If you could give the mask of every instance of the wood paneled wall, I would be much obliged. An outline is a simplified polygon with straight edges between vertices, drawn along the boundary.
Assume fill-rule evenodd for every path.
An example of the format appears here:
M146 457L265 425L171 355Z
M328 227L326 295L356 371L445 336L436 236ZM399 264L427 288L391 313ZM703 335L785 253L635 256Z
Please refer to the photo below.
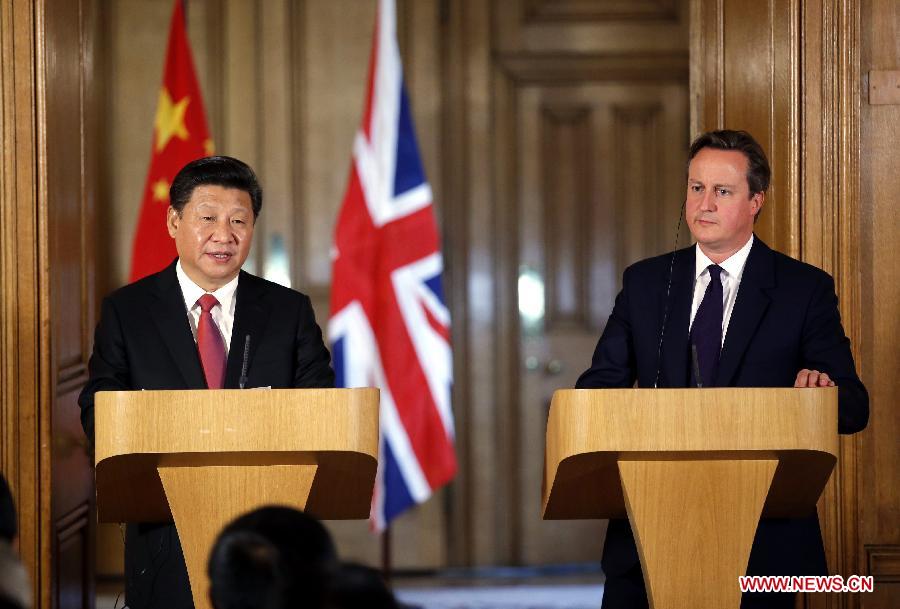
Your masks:
M799 40L800 0L767 0L763 2L744 2L740 0L691 0L692 19L691 23L692 135L713 129L742 129L751 132L766 150L773 172L772 184L755 230L771 247L795 257L800 254L799 201L799 132L801 52Z
M41 169L38 164L39 141L36 95L38 88L36 77L38 34L33 3L4 0L0 5L0 63L2 67L0 127L2 134L2 164L0 168L0 315L0 452L0 468L9 481L20 517L20 552L32 579L34 599L43 599L42 590L49 588L51 575L46 542L49 520L48 467L41 450L49 435L39 413L47 411L49 403L45 380L49 375L49 353L44 325L48 320L41 294L46 287L45 260L40 247L44 219L37 186Z
M726 0L693 0L692 84L694 131L724 126L747 129L757 136L768 150L773 167L773 188L758 232L779 249L829 271L835 278L845 330L851 339L859 371L871 395L871 416L868 429L858 435L842 438L839 464L819 506L830 571L841 575L874 574L876 593L859 595L813 595L804 600L809 607L895 607L900 600L900 499L897 489L900 472L900 418L896 415L898 358L900 292L896 289L894 252L898 233L893 192L900 186L896 177L899 105L871 106L865 89L870 70L900 70L900 6L890 0L870 0L861 4L847 0L772 0L758 5Z
M863 377L870 392L872 408L869 428L860 440L857 455L857 476L854 482L857 494L856 515L848 513L845 518L854 522L853 537L845 536L849 553L855 551L855 565L860 571L875 576L875 593L860 597L858 606L864 609L884 609L900 606L900 440L900 385L897 380L900 369L900 290L897 246L900 239L900 216L897 211L900 176L898 158L900 154L900 102L876 106L870 94L870 81L875 71L900 71L900 3L890 0L866 0L860 3L861 19L854 24L859 43L858 52L850 55L850 60L859 62L859 73L847 84L850 94L860 96L858 178L852 185L858 188L858 208L854 215L859 225L857 254L846 269L846 276L858 277L858 313L856 321L860 334L859 354ZM841 170L854 173L852 166Z
M900 577L900 517L897 389L898 293L895 277L898 105L870 106L866 89L870 70L900 70L900 10L894 0L770 0L760 3L714 0L621 2L572 0L400 0L401 44L422 149L444 235L457 379L453 390L462 472L450 490L398 522L394 564L400 568L571 559L598 555L602 530L577 528L548 534L532 512L544 393L552 386L569 386L610 309L621 264L669 246L668 223L668 194L680 194L678 154L638 145L615 147L606 139L687 144L689 104L692 132L719 126L744 127L759 136L773 159L775 184L758 230L773 246L827 269L836 277L844 321L873 403L869 430L843 441L839 470L821 505L830 566L836 574L874 573L877 592L868 596L831 595L807 599L810 607L896 607ZM55 585L84 569L85 503L72 500L82 483L73 399L83 374L96 291L91 289L91 214L100 214L100 238L94 262L101 293L123 283L145 173L171 2L128 0L97 4L0 0L0 133L3 145L0 196L0 466L11 481L21 515L21 545L41 606L50 606ZM349 166L352 137L359 120L375 4L358 0L189 0L189 31L217 150L247 159L259 170L268 196L252 264L257 272L280 274L314 297L321 322L327 318L330 236ZM555 330L574 354L571 365L555 357L552 340L535 349L519 314L518 279L522 263L544 272L544 327ZM334 524L343 555L377 564L379 547L363 523ZM597 224L620 226L629 239L597 240ZM640 180L639 167L663 164L660 181ZM86 31L97 25L104 41L99 62ZM90 85L92 70L102 69L106 91ZM80 36L75 56L57 51ZM104 140L99 168L95 145L91 132ZM61 480L59 501L52 495L52 480ZM593 335L583 345L572 329ZM95 102L105 110L96 117L89 110ZM77 114L80 134L67 122ZM687 62L689 20L692 62ZM48 100L50 89L66 96Z

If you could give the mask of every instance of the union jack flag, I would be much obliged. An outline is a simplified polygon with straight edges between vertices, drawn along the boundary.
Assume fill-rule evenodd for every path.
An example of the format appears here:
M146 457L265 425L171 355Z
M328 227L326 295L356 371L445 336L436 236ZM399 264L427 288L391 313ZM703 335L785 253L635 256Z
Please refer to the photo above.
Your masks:
M338 387L378 386L381 391L381 447L371 514L372 528L382 531L395 516L414 504L425 502L435 489L449 482L456 472L451 405L452 363L449 328L450 317L441 288L442 258L432 205L432 193L423 171L404 82L396 32L395 0L379 1L363 119L354 141L352 166L335 233L331 311L328 329Z

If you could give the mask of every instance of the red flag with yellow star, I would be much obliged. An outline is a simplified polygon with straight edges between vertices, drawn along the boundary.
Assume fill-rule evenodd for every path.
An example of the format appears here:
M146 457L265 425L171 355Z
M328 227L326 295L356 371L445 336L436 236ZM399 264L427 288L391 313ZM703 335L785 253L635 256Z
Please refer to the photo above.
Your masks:
M183 166L190 161L213 154L213 144L209 134L203 102L195 71L187 35L182 0L176 0L171 22L163 81L159 93L150 163L134 240L130 281L134 281L164 268L175 258L176 252L173 239L169 236L166 226L166 212L169 205L169 189L172 179Z

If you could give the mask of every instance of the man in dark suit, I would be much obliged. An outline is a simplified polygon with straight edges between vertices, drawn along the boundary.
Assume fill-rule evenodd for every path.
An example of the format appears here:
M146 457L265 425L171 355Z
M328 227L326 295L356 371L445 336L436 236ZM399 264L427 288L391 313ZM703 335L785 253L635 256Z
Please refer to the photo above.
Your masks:
M82 424L89 438L94 438L94 398L96 391L272 387L333 387L335 375L308 297L240 270L250 251L254 226L262 204L262 191L250 166L230 157L210 157L187 164L172 181L167 219L168 232L175 241L178 258L169 267L112 293L103 302L90 365L90 378L79 398ZM177 533L171 524L144 524L127 526L125 555L126 601L131 609L157 608L178 609L193 607L188 577Z
M819 269L774 251L753 235L753 224L763 205L770 177L768 162L759 144L745 131L719 131L702 134L691 146L684 216L697 245L636 263L625 270L622 289L594 353L591 367L578 379L577 388L639 387L839 387L839 433L853 433L865 428L868 418L868 394L857 376L848 340L842 328L832 277ZM825 555L816 513L805 518L761 520L756 534L747 571L751 575L826 575ZM602 608L606 609L648 607L643 577L632 532L627 520L612 520L609 527L601 564L607 577ZM743 595L742 608L794 608L793 593Z

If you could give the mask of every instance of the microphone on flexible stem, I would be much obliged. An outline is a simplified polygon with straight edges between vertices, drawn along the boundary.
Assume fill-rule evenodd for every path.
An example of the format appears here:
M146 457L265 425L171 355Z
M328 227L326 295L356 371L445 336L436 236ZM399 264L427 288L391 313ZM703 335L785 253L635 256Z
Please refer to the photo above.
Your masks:
M692 343L691 345L692 357L692 366L697 388L703 388L702 380L701 378L698 358L696 344Z
M249 352L250 342L250 336L248 333L245 337L245 341L243 355L243 359L240 379L239 380L239 389L244 389L247 381L247 372Z
M686 203L685 197L680 210L678 223L670 261L664 305L664 313L658 341L657 362L657 368L653 387L657 389L661 370L661 353L669 312L669 301L671 289L675 257L677 250L681 227L685 211Z

